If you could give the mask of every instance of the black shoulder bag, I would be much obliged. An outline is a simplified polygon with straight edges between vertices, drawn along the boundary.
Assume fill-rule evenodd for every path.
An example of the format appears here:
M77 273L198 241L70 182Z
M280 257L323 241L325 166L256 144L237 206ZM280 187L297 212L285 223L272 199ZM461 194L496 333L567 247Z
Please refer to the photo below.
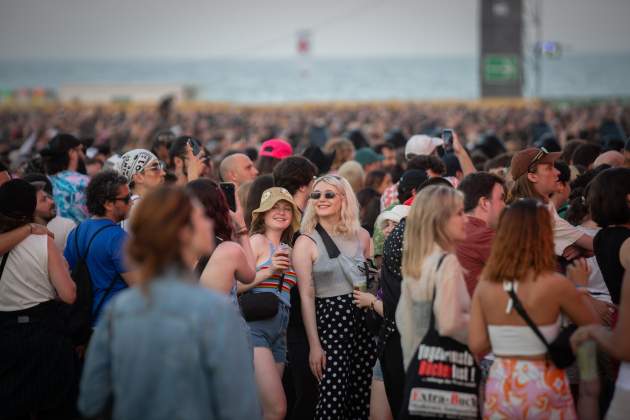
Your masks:
M267 319L275 317L278 312L280 301L279 297L276 293L260 292L262 293L246 292L237 298L244 319L249 322ZM284 271L281 275L277 289L278 293L281 293L284 282L285 274Z
M513 287L506 291L511 298L515 309L544 344L547 349L549 357L557 368L563 369L568 367L574 363L575 357L570 345L570 337L577 328L574 324L562 329L557 337L552 343L548 343L546 339L535 324L528 315L513 289Z

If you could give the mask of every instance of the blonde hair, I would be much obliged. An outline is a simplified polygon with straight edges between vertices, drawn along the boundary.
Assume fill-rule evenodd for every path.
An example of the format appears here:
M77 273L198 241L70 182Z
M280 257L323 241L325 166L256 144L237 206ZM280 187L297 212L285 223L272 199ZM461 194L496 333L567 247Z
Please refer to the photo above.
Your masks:
M404 277L410 277L416 279L420 278L424 261L433 251L436 245L442 248L447 247L451 242L446 232L448 219L463 205L463 194L453 188L444 186L429 186L420 191L416 196L407 217L403 244L402 273Z
M362 167L358 162L354 161L347 161L341 165L338 171L338 175L344 178L348 181L352 188L355 193L363 189L364 185L365 172Z
M330 153L335 152L335 157L330 169L333 170L338 170L341 165L352 158L355 151L354 144L350 140L343 138L333 138L324 146L325 152Z
M360 228L359 215L359 205L351 186L346 179L335 175L326 175L314 180L313 189L320 183L325 183L335 188L342 197L340 220L335 226L331 234L353 236L357 234ZM309 234L313 232L319 220L315 210L314 200L309 200L302 219L301 230L304 233Z

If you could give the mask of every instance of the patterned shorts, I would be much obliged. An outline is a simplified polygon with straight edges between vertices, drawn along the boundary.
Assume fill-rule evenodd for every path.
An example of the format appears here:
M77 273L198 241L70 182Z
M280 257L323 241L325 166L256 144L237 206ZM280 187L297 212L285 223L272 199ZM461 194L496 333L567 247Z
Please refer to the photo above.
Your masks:
M497 357L491 367L485 388L485 400L483 410L483 419L555 419L562 420L577 419L576 413L569 385L565 371L557 368L550 362L542 360L526 360Z

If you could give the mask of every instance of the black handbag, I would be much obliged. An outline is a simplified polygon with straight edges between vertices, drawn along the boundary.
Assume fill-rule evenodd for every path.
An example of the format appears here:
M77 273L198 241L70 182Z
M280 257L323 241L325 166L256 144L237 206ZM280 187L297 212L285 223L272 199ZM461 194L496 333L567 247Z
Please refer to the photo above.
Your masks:
M264 292L256 293L252 292L248 292L241 295L238 299L242 314L245 320L249 322L267 319L274 317L277 314L280 300L276 293ZM285 274L282 273L277 290L281 292L284 281Z
M556 367L562 369L569 367L575 362L575 356L570 345L570 338L577 328L574 324L562 329L556 338L549 344L546 339L535 324L528 315L513 289L511 288L506 291L511 298L515 309L544 344L547 349L549 357Z
M452 338L440 335L435 326L435 317L433 308L435 300L435 287L431 303L431 311L429 329L421 341L406 372L404 399L398 419L402 420L413 419L475 419L479 418L478 394L480 381L480 371L475 359L466 345ZM444 257L439 261L438 268Z

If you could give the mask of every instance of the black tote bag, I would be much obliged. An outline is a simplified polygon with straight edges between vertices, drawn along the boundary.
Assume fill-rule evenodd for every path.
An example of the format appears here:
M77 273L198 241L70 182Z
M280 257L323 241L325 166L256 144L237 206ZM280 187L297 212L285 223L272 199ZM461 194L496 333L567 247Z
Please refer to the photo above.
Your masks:
M467 346L452 338L440 335L435 327L435 317L433 309L435 298L435 287L431 303L430 325L427 332L421 341L407 370L405 383L404 398L399 419L479 419L479 406L478 396L480 376L480 370Z

